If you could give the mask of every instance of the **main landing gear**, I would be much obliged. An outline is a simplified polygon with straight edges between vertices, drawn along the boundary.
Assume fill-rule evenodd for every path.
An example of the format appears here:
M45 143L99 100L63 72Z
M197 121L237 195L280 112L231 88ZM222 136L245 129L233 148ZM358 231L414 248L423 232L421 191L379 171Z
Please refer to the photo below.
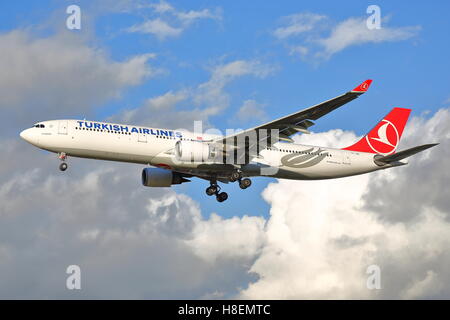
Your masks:
M244 178L239 181L239 185L241 189L245 189L251 186L252 182L249 178Z
M233 182L238 181L241 189L245 189L251 186L251 180L247 178L242 179L242 172L238 170L231 172L230 181Z
M217 183L216 180L211 180L211 184L205 191L208 196L212 196L215 195L218 202L222 202L228 199L228 194L225 192L220 192L221 188L220 187ZM246 189L251 186L252 182L249 178L242 178L242 173L239 171L233 171L230 177L230 181L233 182L239 181L239 187L242 189Z
M228 194L225 192L220 192L221 189L219 185L215 182L211 182L211 184L206 190L206 194L209 196L215 195L218 202L222 202L228 199Z
M59 170L64 171L68 168L68 164L66 163L67 157L67 155L63 152L62 152L58 154L58 157L62 162L59 167Z

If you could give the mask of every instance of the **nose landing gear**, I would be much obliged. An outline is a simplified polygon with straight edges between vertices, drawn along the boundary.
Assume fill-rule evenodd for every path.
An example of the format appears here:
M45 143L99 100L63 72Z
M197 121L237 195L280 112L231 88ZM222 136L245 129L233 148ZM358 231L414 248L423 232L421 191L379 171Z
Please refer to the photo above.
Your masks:
M59 170L62 171L63 171L67 170L68 166L69 165L65 162L67 159L67 155L63 152L62 152L58 154L58 158L63 162L59 165Z

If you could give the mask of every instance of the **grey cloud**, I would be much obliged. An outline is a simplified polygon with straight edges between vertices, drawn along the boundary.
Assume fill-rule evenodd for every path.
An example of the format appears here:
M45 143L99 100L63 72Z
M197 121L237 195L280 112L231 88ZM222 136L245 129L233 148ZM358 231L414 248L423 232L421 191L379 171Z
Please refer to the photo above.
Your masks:
M259 277L240 292L239 298L332 299L418 299L435 298L444 299L450 297L450 273L448 267L450 255L447 249L450 244L449 204L447 199L448 169L449 159L446 152L448 148L450 113L448 109L441 109L429 118L419 117L413 118L408 125L401 143L400 149L411 147L422 143L441 142L440 146L410 158L410 165L365 175L326 181L280 181L269 185L263 192L263 197L271 206L271 215L265 230L266 241L250 270ZM332 131L296 138L302 142L320 145L343 146L356 139L355 135L339 130ZM367 277L366 270L371 265L378 265L381 271L381 290L369 290L366 286Z
M365 237L351 237L347 235L343 235L339 237L334 239L331 239L330 243L340 248L350 248L352 247L361 245L367 242L369 240Z
M84 40L74 35L65 32L44 38L35 38L26 31L16 31L0 34L0 48L2 55L0 62L0 107L3 117L10 119L2 128L11 128L12 124L20 127L28 126L40 120L60 118L81 115L90 116L94 108L111 99L118 98L127 87L138 85L146 78L150 77L157 73L156 69L150 67L146 62L155 55L147 54L132 57L125 61L119 62L111 60L104 51L87 45Z
M2 165L0 195L0 298L198 298L220 292L227 298L237 293L238 287L255 278L247 273L248 267L254 260L262 241L263 219L254 217L225 219L220 222L215 218L206 219L202 217L199 206L191 199L170 189L143 188L140 184L140 166L109 163L71 158L69 170L64 173L58 172L56 155L46 153L40 154L35 149L20 142L4 142L18 157L2 160ZM65 269L72 264L78 264L82 270L82 290L78 292L68 291L65 287ZM239 233L239 238L231 232L221 232L222 226L229 226ZM207 233L210 228L216 230L215 234ZM33 166L29 167L29 158L33 158ZM237 245L240 251L229 250Z

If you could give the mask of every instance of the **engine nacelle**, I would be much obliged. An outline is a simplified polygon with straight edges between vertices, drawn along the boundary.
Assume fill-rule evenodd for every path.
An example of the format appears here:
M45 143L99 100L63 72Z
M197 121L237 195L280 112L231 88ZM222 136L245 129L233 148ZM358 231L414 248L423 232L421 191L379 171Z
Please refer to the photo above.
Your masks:
M198 141L178 141L175 146L175 156L178 161L197 162L204 162L213 160L216 156L216 149L212 144L204 142Z
M190 180L184 178L178 173L174 172L170 170L159 168L145 168L142 172L142 185L149 187L169 187L174 184L180 184L184 182L189 182Z

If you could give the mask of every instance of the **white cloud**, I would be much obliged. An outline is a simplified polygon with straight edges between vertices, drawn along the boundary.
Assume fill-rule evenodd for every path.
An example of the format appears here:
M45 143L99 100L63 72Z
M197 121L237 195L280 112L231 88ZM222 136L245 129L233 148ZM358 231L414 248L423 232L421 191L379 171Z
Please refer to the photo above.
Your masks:
M284 17L284 26L278 28L273 31L273 35L280 40L284 40L291 55L299 55L303 58L319 59L328 59L335 54L343 50L353 46L371 43L394 42L407 40L416 37L421 28L420 26L392 27L387 25L389 18L382 20L381 29L369 29L366 23L367 17L349 18L338 23L333 27L328 17L323 15L308 13L300 13L293 15Z
M254 217L244 216L240 218L236 217L225 219L216 214L211 214L209 220L198 223L193 231L195 237L187 242L194 250L196 254L210 263L224 259L233 259L240 258L244 259L248 262L258 254L264 242L264 228L265 220L260 217Z
M276 38L280 39L284 39L303 33L310 31L317 27L318 23L326 19L326 16L317 14L309 13L300 13L292 15L283 18L285 26L280 27L276 29L273 33Z
M158 39L163 40L169 37L173 37L178 36L182 33L183 29L170 26L168 23L159 18L152 20L148 20L141 24L135 25L127 29L128 32L137 32L151 34L155 35Z
M417 34L421 27L416 26L412 27L390 27L382 25L381 29L368 29L366 25L366 18L350 18L340 23L335 27L334 27L329 36L321 39L317 39L318 44L323 47L323 52L320 52L327 58L331 57L334 54L351 46L369 43L391 42L407 40L417 35Z
M218 65L213 68L210 80L198 86L199 91L194 100L197 103L206 103L219 109L222 109L229 104L229 95L224 94L223 90L226 85L235 79L239 77L250 75L260 78L263 78L269 75L275 71L275 69L272 65L264 64L257 60L237 60L224 64Z
M164 40L171 37L177 37L182 33L196 21L204 19L209 19L218 21L222 19L221 9L217 8L214 13L208 9L184 11L175 9L172 5L165 1L160 1L160 2L147 5L138 5L136 9L148 8L148 7L153 9L153 16L142 23L136 24L126 29L129 32L135 32L154 35L160 40Z
M165 1L160 1L159 3L149 4L157 13L163 13L175 10L172 5Z
M307 47L299 45L291 48L290 53L292 55L300 55L301 57L305 57L310 51Z
M254 122L256 121L261 122L265 121L269 118L268 117L264 109L264 105L257 103L255 100L251 99L247 99L249 100L245 100L241 107L239 109L236 115L236 119L241 122Z
M157 97L151 98L150 97L147 101L148 107L153 110L169 110L173 108L176 104L186 99L187 97L187 93L183 91L179 91L174 93L170 91L165 94Z
M240 76L247 75L253 75L257 77L263 78L269 75L274 71L274 67L270 65L264 64L257 60L237 60L224 64L218 65L213 68L211 83L225 84L235 78Z
M176 15L181 22L185 24L190 24L197 20L202 19L206 19L221 20L221 17L220 10L216 11L219 13L213 13L208 9L202 9L204 10L197 11L191 10L187 12L183 12L181 11L176 13Z

